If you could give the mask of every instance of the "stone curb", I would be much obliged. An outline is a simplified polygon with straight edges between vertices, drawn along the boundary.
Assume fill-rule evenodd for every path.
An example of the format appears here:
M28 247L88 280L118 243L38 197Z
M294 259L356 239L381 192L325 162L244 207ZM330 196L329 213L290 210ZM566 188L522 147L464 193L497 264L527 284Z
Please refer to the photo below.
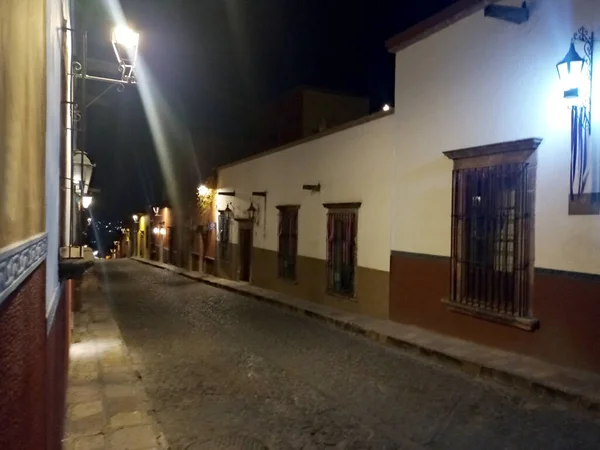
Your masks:
M550 381L487 364L474 358L455 355L425 344L399 338L361 325L325 312L317 311L319 305L315 305L315 309L300 306L253 292L248 291L229 284L216 281L218 277L210 276L205 276L174 266L167 264L135 257L131 257L134 261L173 272L193 280L267 303L297 313L326 322L337 327L365 337L371 340L434 359L442 363L454 366L471 375L486 377L502 383L544 394L569 402L574 403L586 409L594 411L600 411L600 391L594 390L594 395L574 386L559 385Z

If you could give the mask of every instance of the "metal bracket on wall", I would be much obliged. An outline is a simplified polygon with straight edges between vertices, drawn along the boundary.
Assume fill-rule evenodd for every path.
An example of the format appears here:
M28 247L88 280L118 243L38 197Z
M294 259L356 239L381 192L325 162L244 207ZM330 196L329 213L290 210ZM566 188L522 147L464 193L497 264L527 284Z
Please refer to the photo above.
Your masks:
M493 4L485 7L484 12L484 17L490 17L509 22L517 24L521 24L527 22L530 16L530 11L526 2L523 2L521 7L500 5Z

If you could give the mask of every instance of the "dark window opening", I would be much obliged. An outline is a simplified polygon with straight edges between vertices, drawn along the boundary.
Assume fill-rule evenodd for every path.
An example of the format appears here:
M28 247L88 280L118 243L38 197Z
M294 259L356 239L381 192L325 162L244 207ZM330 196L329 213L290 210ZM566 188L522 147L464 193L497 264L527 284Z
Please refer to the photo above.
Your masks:
M220 211L218 218L218 234L219 238L218 247L218 255L220 260L225 261L229 261L230 247L230 218L224 213Z
M452 282L451 301L493 313L514 317L525 317L529 315L530 279L530 260L532 201L534 181L529 175L529 163L519 163L455 170L453 176L452 257Z
M357 217L357 211L341 210L330 209L328 213L327 228L327 256L328 290L333 293L346 296L353 297L355 293L356 249Z
M296 280L296 274L297 247L298 237L298 207L293 206L279 207L279 237L278 260L278 273L279 277L291 280Z

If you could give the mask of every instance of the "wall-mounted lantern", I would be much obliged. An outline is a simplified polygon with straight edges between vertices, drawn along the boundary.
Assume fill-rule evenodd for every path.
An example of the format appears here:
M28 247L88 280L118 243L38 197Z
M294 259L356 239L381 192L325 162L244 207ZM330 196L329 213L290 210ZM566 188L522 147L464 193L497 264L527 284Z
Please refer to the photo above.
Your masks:
M252 202L250 205L247 211L248 213L248 217L253 223L255 220L257 211Z
M160 208L158 207L154 207L152 208L155 216L158 216L159 214Z
M571 113L571 146L569 208L569 214L600 214L600 194L591 191L586 183L589 179L590 171L588 164L590 157L588 150L591 133L591 100L593 69L594 34L581 26L574 34L565 57L557 63L556 67L560 80L563 85L563 96L568 102ZM578 43L582 44L583 56L578 52L576 47Z
M556 64L559 78L563 86L564 94L564 98L570 99L579 98L579 90L584 78L584 69L586 60L580 56L578 52L576 51L574 42L571 42L568 52L562 60Z
M95 165L90 160L87 154L77 149L73 154L73 182L75 185L75 192L79 195L83 195L87 194L89 188L92 175Z
M82 198L82 207L85 209L89 208L91 206L93 199L93 197L92 196L84 195Z
M161 230L157 227L154 227L153 230L153 234L158 235L160 231Z
M111 38L113 49L119 65L119 73L121 71L122 81L128 83L135 83L135 69L138 53L140 34L125 25L119 25L114 28Z
M138 223L139 217L137 214L135 214L132 216L134 223Z
M234 217L234 213L230 206L231 203L228 203L225 210L224 209L223 213L227 219L231 219Z

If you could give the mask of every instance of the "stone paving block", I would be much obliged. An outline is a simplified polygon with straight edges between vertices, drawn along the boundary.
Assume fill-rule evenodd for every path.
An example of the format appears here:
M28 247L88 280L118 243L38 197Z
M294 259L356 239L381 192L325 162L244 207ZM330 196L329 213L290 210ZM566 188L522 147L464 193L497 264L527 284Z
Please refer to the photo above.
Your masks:
M92 401L97 400L101 400L102 396L99 384L92 382L87 384L79 385L75 385L68 388L67 393L67 403L72 404Z
M88 436L75 439L72 445L72 450L104 450L105 446L105 436L102 434L94 436Z
M138 379L134 371L126 367L119 366L109 367L103 366L101 378L104 383L111 384L116 384L136 382Z
M69 414L72 420L78 420L87 417L96 415L102 413L103 409L103 405L101 400L94 400L96 401L91 401L75 404L70 407Z
M140 425L148 422L148 416L144 413L140 411L133 411L129 412L124 412L113 415L110 419L109 424L112 428L118 428L132 426L136 425Z
M108 415L111 417L119 413L138 410L141 411L147 411L147 407L146 402L142 399L136 396L129 396L125 397L120 397L107 400L106 406Z
M105 428L106 422L103 413L90 416L77 420L67 420L66 431L67 437L88 436L96 435Z
M106 385L104 389L106 397L109 401L113 399L117 399L129 397L137 397L140 393L139 391L133 383L129 383L127 384L110 384Z
M108 443L107 450L145 450L156 446L157 442L157 437L151 426L147 425L140 425L138 426L128 427L120 429L108 434L107 439Z

